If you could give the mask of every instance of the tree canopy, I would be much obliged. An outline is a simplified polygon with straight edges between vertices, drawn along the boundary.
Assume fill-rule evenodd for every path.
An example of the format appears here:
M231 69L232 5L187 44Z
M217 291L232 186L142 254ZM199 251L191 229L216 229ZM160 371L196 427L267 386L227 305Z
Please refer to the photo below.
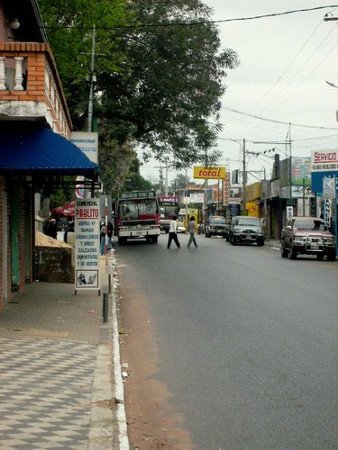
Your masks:
M95 64L96 86L94 114L97 119L100 136L100 163L107 180L115 173L126 179L130 165L135 158L135 147L142 148L145 157L153 156L159 161L169 161L179 168L184 168L196 162L204 162L207 153L210 164L218 153L214 151L219 122L220 100L225 90L224 82L227 70L238 65L236 53L229 49L221 49L218 29L210 20L212 10L198 0L98 0L92 3L88 0L39 0L42 14L56 59L75 127L83 130L86 125L89 87L87 81L90 70L90 57L94 24L96 28Z

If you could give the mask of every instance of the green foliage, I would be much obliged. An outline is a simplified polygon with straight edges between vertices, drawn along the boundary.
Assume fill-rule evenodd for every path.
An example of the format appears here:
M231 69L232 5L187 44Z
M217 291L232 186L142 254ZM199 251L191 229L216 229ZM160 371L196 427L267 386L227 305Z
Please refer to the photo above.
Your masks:
M177 168L184 167L194 162L204 161L207 149L210 164L216 156L210 149L215 145L215 139L218 127L211 124L210 120L217 122L220 106L220 98L226 89L222 83L226 73L225 69L235 67L237 63L236 55L232 50L221 51L218 31L213 24L207 21L210 11L203 3L193 0L175 0L163 2L159 0L137 1L129 2L132 13L142 25L126 33L123 42L127 58L125 70L115 76L115 83L107 85L107 90L102 103L105 112L116 124L120 121L128 125L128 130L137 141L143 145L146 153L150 151L159 161L165 161L170 156ZM188 21L195 23L187 26Z
M96 55L94 69L98 82L98 88L101 73L114 73L124 56L120 53L120 38L116 33L114 27L126 25L125 0L97 0L93 2L86 0L38 0L44 23L47 28L48 38L52 47L72 118L76 129L84 129L86 122L89 92L89 82L91 70L91 60L93 37L93 29L95 25L95 51Z
M130 176L129 169L136 159L132 149L137 145L142 147L144 158L153 156L160 162L169 162L180 169L205 160L207 153L209 164L213 163L219 154L215 150L221 97L225 91L224 80L228 69L234 68L238 64L235 52L221 49L218 29L210 20L211 10L199 0L99 0L92 2L88 0L38 0L44 21L50 27L47 31L55 55L74 124L76 129L84 129L86 125L89 89L87 79L90 72L90 54L92 50L93 25L96 25L96 47L95 72L97 80L94 113L99 123L99 159L106 192L116 194Z

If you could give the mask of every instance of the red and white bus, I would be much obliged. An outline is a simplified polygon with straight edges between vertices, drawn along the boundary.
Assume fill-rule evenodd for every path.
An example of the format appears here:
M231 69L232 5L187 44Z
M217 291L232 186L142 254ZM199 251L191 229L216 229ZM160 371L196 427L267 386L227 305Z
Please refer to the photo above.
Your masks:
M132 191L121 194L116 202L115 211L115 234L118 238L119 245L125 245L128 239L138 239L143 238L149 243L157 243L160 232L160 218L158 197L154 191Z

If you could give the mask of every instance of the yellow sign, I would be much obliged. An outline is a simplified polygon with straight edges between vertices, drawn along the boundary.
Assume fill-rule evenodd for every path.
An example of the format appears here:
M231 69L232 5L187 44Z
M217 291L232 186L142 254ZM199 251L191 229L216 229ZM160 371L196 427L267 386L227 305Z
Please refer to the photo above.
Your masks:
M195 166L194 169L194 178L197 179L224 179L226 174L226 172L225 167L218 166L208 167L199 166Z

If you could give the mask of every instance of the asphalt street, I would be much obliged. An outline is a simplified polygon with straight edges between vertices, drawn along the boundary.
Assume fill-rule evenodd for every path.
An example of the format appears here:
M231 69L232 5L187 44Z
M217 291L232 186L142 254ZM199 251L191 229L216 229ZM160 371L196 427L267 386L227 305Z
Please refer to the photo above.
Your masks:
M158 245L149 245L139 242L116 248L121 284L127 297L129 284L147 298L156 330L156 344L161 357L158 378L167 385L170 392L170 401L181 414L198 450L241 449L288 449L298 450L336 449L336 399L336 301L338 264L305 257L292 261L281 258L278 250L272 247L232 246L221 239L197 236L199 248L186 249L188 236L180 234L181 248L166 249L167 236L162 235Z

